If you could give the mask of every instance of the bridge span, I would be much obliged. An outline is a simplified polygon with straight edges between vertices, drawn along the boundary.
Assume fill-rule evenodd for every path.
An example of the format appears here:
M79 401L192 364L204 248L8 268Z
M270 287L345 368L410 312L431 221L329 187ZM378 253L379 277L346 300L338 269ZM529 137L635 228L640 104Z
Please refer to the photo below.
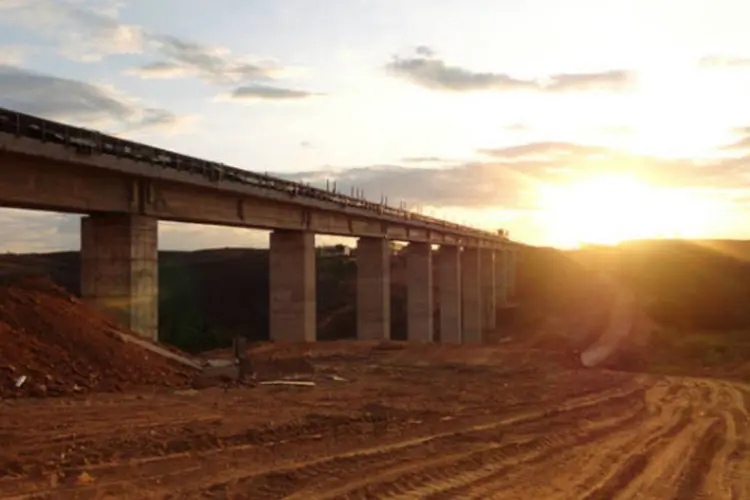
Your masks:
M390 339L390 241L407 241L407 338L429 342L434 338L432 286L433 244L440 247L437 253L441 339L445 342L482 342L483 332L495 328L495 307L505 304L514 289L517 246L504 231L488 232L351 196L184 155L0 108L0 206L84 214L81 221L82 297L137 333L156 340L158 329L158 220L164 220L271 230L270 245L270 336L272 340L316 340L315 234L357 237L357 337L361 339Z

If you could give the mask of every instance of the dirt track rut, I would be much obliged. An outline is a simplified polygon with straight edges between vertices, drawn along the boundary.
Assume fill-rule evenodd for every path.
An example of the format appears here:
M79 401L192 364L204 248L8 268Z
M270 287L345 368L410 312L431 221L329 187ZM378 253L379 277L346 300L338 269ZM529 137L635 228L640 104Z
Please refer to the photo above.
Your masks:
M351 383L318 387L311 391L251 389L211 390L190 394L13 404L2 409L3 440L12 454L4 454L0 490L4 498L168 498L329 499L603 499L750 499L750 427L748 423L750 388L726 381L629 375L595 371L534 372L527 369L501 372L491 369L369 367L347 374Z

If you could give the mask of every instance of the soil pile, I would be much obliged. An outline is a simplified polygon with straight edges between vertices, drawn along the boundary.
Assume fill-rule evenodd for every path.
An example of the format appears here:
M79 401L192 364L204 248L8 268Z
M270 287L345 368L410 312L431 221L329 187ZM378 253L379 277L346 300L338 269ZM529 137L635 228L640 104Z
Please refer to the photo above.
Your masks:
M116 391L139 385L181 386L190 383L193 373L190 369L121 339L117 333L120 328L100 313L90 308L44 277L24 277L8 283L0 283L0 397L40 396L68 394L91 391Z

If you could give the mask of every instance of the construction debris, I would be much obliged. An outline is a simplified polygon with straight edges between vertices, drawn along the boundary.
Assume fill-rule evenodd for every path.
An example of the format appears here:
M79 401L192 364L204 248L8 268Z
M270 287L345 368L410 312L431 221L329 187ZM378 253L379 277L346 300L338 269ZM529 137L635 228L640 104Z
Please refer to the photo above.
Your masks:
M314 386L316 385L314 381L287 380L273 380L269 381L262 381L258 384L263 385L276 385L297 386Z

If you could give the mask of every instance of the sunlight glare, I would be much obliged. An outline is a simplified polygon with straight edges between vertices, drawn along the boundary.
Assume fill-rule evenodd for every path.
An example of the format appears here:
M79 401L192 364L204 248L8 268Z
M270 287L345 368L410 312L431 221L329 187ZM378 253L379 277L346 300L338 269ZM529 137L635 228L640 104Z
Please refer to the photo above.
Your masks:
M714 211L706 202L687 191L652 187L638 179L622 175L606 175L599 177L576 181L570 184L546 186L540 189L540 201L551 243L559 247L576 247L586 243L613 245L625 240L644 238L694 238L706 229Z

